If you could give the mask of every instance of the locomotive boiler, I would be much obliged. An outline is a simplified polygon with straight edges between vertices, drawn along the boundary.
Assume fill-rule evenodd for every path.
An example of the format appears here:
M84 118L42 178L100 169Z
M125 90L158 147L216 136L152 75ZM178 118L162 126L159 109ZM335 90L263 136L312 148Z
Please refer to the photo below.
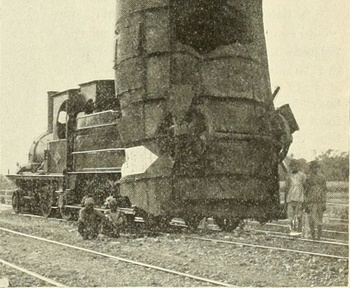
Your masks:
M183 218L189 226L196 228L203 217L213 217L222 229L234 229L240 219L251 218L264 222L279 217L279 199L278 166L284 158L292 141L292 133L299 128L288 105L275 109L273 102L276 93L271 94L263 21L262 0L143 0L117 0L115 80L101 80L81 84L80 88L59 92L49 92L48 131L34 142L29 159L32 171L8 176L16 181L19 188L13 195L13 205L16 211L27 209L49 216L52 207L58 207L63 218L70 218L72 209L78 208L82 198L87 195L94 197L97 204L102 205L105 197L112 195L130 200L135 208L125 209L125 213L137 213L146 219L160 219ZM131 208L129 204L120 208Z

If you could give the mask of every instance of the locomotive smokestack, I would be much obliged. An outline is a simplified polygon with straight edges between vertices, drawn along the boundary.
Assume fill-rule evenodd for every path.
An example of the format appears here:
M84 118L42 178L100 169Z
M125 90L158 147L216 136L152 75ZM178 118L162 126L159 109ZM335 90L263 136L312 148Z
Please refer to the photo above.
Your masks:
M59 92L57 91L49 91L47 92L48 98L48 121L47 132L52 133L53 133L53 98L52 96L57 93Z

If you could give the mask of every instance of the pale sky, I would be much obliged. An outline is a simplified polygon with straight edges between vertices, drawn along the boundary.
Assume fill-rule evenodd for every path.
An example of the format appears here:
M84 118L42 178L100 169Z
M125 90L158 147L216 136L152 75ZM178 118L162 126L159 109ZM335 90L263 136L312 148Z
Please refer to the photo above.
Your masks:
M76 87L81 83L97 79L113 79L115 0L1 0L1 6L0 119L0 173L6 174L8 169L14 174L16 162L26 163L30 145L35 138L47 130L47 91L52 90L60 91ZM294 134L294 140L290 152L297 158L314 159L315 155L330 149L348 152L350 77L350 19L350 0L264 0L264 14L272 90L277 86L282 86L275 102L276 107L289 103L301 129Z

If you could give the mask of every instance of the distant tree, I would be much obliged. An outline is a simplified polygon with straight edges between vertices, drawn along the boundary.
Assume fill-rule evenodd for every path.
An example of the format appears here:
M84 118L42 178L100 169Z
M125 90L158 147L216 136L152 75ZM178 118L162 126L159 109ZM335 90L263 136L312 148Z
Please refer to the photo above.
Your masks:
M327 181L349 181L349 154L346 152L341 152L330 149L324 152L315 158L320 162L321 168L321 173L326 177Z
M16 188L16 187L8 178L3 175L0 174L0 190L11 190Z
M326 178L327 181L349 181L349 154L346 152L340 152L335 150L329 149L325 152L322 152L320 155L316 156L316 160L318 160L321 166L320 171ZM301 158L299 159L295 159L293 154L287 156L284 162L288 168L289 164L292 159L297 161L299 164L300 170L304 172L304 173L308 173L308 163L305 159ZM281 181L284 181L287 174L283 169L279 168L279 176Z

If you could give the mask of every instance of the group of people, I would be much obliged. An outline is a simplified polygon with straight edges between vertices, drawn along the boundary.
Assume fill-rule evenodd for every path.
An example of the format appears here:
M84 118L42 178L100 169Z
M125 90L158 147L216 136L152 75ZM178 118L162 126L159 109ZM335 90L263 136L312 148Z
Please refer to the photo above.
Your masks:
M78 233L82 236L84 240L95 239L101 233L106 236L114 238L118 238L120 229L124 225L125 221L123 214L117 210L118 206L118 203L116 199L112 197L107 197L106 203L109 208L105 214L98 210L94 207L95 203L94 199L92 197L88 197L84 199L84 208L81 209L79 213L78 226Z
M287 206L287 215L290 222L291 235L299 235L302 233L303 227L306 228L306 223L303 223L303 219L307 219L309 223L309 227L312 239L320 239L322 234L323 214L326 209L326 194L327 190L325 177L318 173L320 166L317 160L311 161L309 165L309 173L307 175L301 171L297 161L292 160L290 164L290 172L286 180L285 202Z

